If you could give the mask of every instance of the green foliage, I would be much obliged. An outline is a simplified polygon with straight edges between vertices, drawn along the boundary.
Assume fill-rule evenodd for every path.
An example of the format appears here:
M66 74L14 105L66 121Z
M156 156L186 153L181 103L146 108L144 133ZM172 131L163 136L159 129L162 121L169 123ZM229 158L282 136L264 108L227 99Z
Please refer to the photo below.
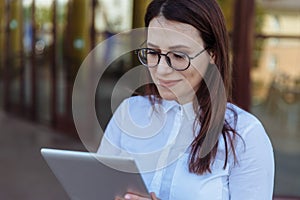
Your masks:
M52 18L52 12L51 8L43 7L36 7L35 19L37 24L44 24L48 22L51 22Z

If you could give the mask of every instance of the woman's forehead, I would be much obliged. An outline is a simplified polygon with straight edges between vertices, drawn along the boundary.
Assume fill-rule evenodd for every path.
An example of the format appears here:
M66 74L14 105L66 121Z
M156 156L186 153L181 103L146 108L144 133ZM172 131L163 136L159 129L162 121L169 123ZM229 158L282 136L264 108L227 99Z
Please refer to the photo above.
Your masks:
M148 30L148 41L149 41L158 45L172 45L177 43L178 44L185 44L189 46L196 46L203 45L203 42L199 32L196 28L191 25L184 23L173 21L168 20L163 17L157 17L153 19L152 19L149 25Z
M199 37L199 32L196 28L189 24L179 22L175 21L168 20L162 16L158 16L160 17L156 17L151 20L149 26L150 30L152 28L163 29L174 30L174 32L177 32L185 34L197 34Z

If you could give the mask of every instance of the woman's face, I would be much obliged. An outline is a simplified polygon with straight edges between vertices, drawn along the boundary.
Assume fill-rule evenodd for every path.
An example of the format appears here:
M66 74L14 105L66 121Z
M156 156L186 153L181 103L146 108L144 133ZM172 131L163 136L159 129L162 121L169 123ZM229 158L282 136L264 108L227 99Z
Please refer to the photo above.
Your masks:
M158 89L160 95L163 99L170 100L175 100L182 104L192 101L198 88L209 63L209 62L213 62L209 54L205 50L204 52L192 60L189 68L184 71L177 71L168 66L165 56L161 56L160 61L156 67L149 68L150 73L153 80ZM190 57L194 57L199 52L204 49L204 43L200 35L198 30L191 25L174 21L170 21L161 16L153 19L150 23L148 29L148 34L147 47L155 50L161 53L165 54L170 51L179 51L185 53Z

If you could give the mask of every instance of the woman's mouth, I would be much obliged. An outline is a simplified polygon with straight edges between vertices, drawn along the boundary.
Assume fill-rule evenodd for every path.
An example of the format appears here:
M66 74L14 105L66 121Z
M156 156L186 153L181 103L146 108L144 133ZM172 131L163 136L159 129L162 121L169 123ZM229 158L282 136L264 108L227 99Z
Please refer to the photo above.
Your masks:
M180 80L164 80L158 79L158 85L164 87L169 87L167 88L172 87L177 84Z

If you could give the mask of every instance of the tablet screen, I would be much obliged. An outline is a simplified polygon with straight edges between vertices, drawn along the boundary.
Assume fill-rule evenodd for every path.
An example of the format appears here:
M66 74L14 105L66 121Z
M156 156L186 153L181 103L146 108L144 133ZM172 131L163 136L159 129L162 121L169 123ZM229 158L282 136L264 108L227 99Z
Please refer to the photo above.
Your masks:
M133 158L101 156L94 153L85 152L50 149L42 148L41 153L50 168L72 200L112 200L117 196L123 196L125 193L130 192L138 194L142 196L149 196L146 187L140 174L138 173L131 173L117 170L121 164L123 169L130 169L137 168Z

